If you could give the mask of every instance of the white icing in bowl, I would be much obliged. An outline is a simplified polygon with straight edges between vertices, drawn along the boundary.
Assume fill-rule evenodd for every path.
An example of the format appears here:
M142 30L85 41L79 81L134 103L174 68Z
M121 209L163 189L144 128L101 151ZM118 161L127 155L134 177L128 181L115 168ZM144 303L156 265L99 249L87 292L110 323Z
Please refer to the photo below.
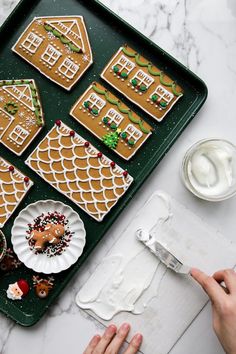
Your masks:
M234 145L227 141L219 139L207 139L198 142L191 147L186 153L183 160L182 169L182 175L185 186L195 195L203 199L211 201L220 201L232 197L236 192L236 148Z
M85 246L86 234L83 222L75 211L70 207L59 201L47 200L42 200L29 205L21 211L15 220L12 230L12 242L14 251L20 260L27 267L34 270L35 272L47 274L58 273L68 268L76 262L81 255ZM73 234L68 246L61 255L50 257L43 253L39 254L35 254L33 250L31 250L27 239L26 238L28 228L28 224L33 222L33 220L43 213L51 212L53 213L56 211L64 215L65 215L69 222L68 226Z

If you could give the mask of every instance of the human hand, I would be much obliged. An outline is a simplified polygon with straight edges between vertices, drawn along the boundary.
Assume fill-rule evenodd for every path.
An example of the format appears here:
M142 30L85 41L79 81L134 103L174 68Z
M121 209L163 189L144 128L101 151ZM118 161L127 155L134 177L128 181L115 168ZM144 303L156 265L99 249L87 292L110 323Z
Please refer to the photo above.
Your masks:
M83 354L117 354L122 346L130 330L130 324L125 323L117 330L116 325L111 325L107 328L102 337L98 335L94 336L85 350ZM142 340L142 334L136 334L132 339L128 347L123 354L136 354L141 346Z
M236 274L234 270L230 269L223 270L216 272L213 276L209 276L197 269L193 268L191 272L192 277L201 285L204 290L208 295L212 303L213 319L213 327L215 332L225 351L229 354L236 354ZM225 292L220 284L223 280L227 289Z

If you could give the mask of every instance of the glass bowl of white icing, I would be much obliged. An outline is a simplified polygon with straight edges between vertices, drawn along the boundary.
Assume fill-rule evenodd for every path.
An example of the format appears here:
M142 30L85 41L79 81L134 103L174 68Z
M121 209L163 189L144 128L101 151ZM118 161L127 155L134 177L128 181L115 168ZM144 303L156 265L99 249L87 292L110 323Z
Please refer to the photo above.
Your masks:
M201 140L188 149L183 159L182 168L182 178L185 185L193 194L202 199L210 201L221 201L229 198L236 194L236 146L226 140L215 138Z

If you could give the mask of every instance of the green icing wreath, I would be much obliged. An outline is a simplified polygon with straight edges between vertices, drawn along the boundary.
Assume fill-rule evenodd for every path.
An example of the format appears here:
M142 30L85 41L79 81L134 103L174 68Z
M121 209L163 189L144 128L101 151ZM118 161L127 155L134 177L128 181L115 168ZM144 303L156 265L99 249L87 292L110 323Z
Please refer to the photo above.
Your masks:
M17 104L15 102L11 101L10 101L6 103L4 107L4 108L7 112L8 113L11 115L15 115L17 112L19 108Z

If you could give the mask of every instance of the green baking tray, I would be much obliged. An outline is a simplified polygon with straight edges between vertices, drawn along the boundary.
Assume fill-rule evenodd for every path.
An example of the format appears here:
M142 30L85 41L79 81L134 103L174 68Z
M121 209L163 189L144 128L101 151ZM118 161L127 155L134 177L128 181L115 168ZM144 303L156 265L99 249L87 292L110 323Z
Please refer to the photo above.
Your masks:
M207 98L207 88L202 80L155 44L120 18L97 0L22 0L0 29L0 79L7 79L34 78L39 89L45 114L46 125L37 138L29 147L21 157L17 157L6 148L0 144L0 155L7 159L33 180L35 184L24 200L3 229L10 246L12 224L19 211L27 205L40 199L49 199L59 200L69 205L77 211L84 222L87 234L86 248L76 264L69 269L55 276L55 285L48 298L43 300L36 297L32 288L29 295L21 301L15 302L7 299L6 292L9 283L13 283L20 278L26 278L32 286L32 271L23 266L13 272L0 276L0 310L21 325L30 326L34 324L40 319L62 291L73 276L78 271L89 255L103 237L109 228L119 216L125 207L168 151L181 133L194 117ZM161 123L155 122L138 108L124 99L125 103L130 105L133 110L150 123L154 130L152 135L143 146L129 162L123 160L113 152L104 146L91 134L69 115L69 110L76 100L94 80L102 81L98 78L102 70L116 51L126 43L130 45L163 70L184 89L184 95L176 104ZM135 179L133 185L100 224L94 220L69 200L57 192L24 164L24 162L30 153L53 125L56 119L62 120L122 167L127 168L129 172ZM67 92L46 78L25 61L11 51L12 46L30 21L36 16L72 15L75 14L84 16L94 56L94 63L71 92ZM120 94L103 83L107 87L120 98Z

